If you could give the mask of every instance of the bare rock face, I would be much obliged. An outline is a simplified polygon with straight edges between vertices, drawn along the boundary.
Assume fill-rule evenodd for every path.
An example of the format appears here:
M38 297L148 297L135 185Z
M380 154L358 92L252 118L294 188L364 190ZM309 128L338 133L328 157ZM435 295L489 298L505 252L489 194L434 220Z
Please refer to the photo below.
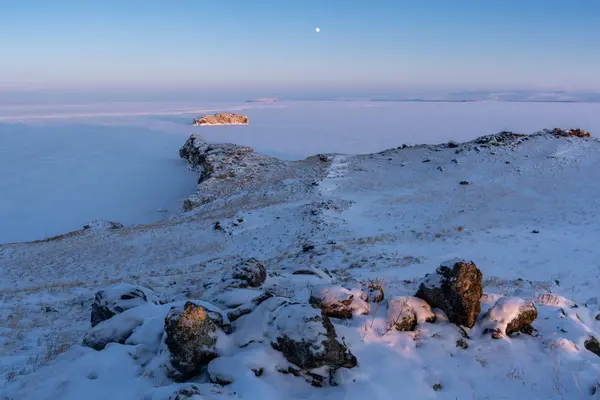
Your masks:
M537 310L533 302L529 302L517 297L501 297L486 314L482 322L484 328L484 332L491 332L493 338L498 339L515 332L531 333L533 329L531 325L538 315Z
M193 126L210 125L245 125L249 124L249 120L247 116L238 114L230 113L216 113L218 114L204 116L198 119L193 120Z
M91 326L93 327L117 314L121 313L132 308L149 302L148 296L152 302L153 298L153 294L151 290L142 286L127 284L118 284L109 288L99 291L95 295L95 299L92 305L91 320Z
M391 298L388 302L388 306L387 319L389 328L401 331L410 331L414 330L418 323L433 322L436 320L436 316L432 311L430 306L423 300L417 297L398 296Z
M313 306L321 308L323 312L326 316L334 318L351 319L355 313L360 314L368 314L369 306L362 298L363 293L359 290L352 291L341 286L317 286L312 288L309 301Z
M480 312L480 299L483 293L482 288L482 273L473 262L467 262L463 260L453 260L444 263L437 269L435 274L428 274L417 291L416 296L423 299L432 307L439 308L447 315L450 322L472 328Z
M569 137L574 137L585 138L592 137L590 133L584 130L580 129L569 129L565 131L560 128L556 128L551 131L551 133L558 136Z
M258 287L263 284L266 279L267 275L265 266L255 258L251 258L235 266L232 277L241 282L237 287Z
M357 360L344 343L339 341L334 327L323 311L306 304L294 304L288 303L279 308L270 324L270 330L271 344L274 349L280 351L288 361L303 370L310 370L322 367L327 367L335 369L342 367L347 368L357 367Z
M219 357L216 349L217 335L222 331L225 324L221 314L189 301L182 307L173 307L165 319L166 344L170 352L170 362L175 371L170 371L171 378L178 381L184 381L198 374L203 366L207 365L212 359Z

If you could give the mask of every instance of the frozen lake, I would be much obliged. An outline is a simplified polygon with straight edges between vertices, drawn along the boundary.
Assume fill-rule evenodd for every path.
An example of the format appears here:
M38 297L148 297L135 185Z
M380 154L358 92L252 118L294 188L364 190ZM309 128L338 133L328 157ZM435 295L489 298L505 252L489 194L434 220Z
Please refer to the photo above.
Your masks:
M545 128L562 127L580 127L595 133L600 132L600 103L506 103L492 102L462 103L324 101L320 102L283 102L274 104L220 103L115 103L67 106L0 106L0 243L40 239L80 228L86 223L98 219L116 220L126 225L159 221L179 211L183 198L194 192L196 176L178 157L178 150L190 133L199 133L211 141L250 145L260 152L287 159L299 159L318 153L366 153L379 151L404 144L437 143L452 140L462 141L504 130L529 133ZM193 127L189 124L194 115L230 110L248 114L252 123L248 126Z

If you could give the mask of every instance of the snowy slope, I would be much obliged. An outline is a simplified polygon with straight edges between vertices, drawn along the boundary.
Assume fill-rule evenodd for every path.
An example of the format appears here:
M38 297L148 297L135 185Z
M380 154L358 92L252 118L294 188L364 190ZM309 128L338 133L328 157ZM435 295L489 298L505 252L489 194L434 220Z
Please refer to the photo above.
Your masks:
M268 310L256 311L234 322L234 330L214 368L233 382L222 389L207 385L207 374L196 378L206 398L276 399L293 398L396 399L426 399L587 398L596 390L600 369L600 358L586 349L583 342L599 333L597 287L600 282L597 242L599 231L600 142L592 139L562 138L542 133L518 144L486 147L473 141L452 149L444 145L400 148L364 156L333 155L285 164L295 175L265 174L256 188L226 196L160 223L109 230L84 230L54 240L0 246L1 328L3 379L2 393L8 399L167 399L179 386L157 372L159 357L146 353L141 346L112 344L100 352L76 345L88 330L93 293L119 281L153 286L164 302L198 299L226 304L248 296L248 292L222 292L217 284L239 260L254 257L265 263L269 275L263 287L283 298L307 301L311 286L325 284L356 285L365 280L381 280L387 299L397 295L415 295L418 279L434 271L441 262L458 257L474 261L484 274L483 312L504 294L535 300L539 315L533 325L538 333L495 340L472 328L467 350L455 346L461 332L441 315L435 323L422 323L414 333L387 330L384 304L350 320L332 320L338 333L358 359L358 367L337 371L337 386L312 387L301 378L276 372L283 357L268 345L235 346L248 338L260 337ZM155 308L160 333L163 306ZM264 368L261 377L251 373L253 368Z

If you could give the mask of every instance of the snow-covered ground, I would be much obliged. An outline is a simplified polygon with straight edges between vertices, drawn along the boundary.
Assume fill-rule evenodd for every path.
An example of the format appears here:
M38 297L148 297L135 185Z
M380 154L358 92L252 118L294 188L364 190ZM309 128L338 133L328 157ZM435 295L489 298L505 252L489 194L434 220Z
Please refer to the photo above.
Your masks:
M599 221L600 141L539 135L517 145L486 148L474 142L451 148L444 146L419 146L400 149L395 146L412 140L399 134L390 150L375 154L323 156L269 167L270 161L259 158L253 169L246 164L225 177L221 174L199 188L234 184L259 177L261 183L213 201L188 212L154 224L111 230L84 230L56 240L0 246L1 356L4 380L1 393L8 399L168 399L179 388L190 385L172 382L164 373L169 354L162 339L166 312L189 299L217 304L223 310L242 304L266 291L275 296L231 323L231 333L217 336L217 358L192 380L205 399L382 399L578 399L597 395L600 358L586 348L586 342L600 333L598 290L600 282ZM482 315L502 296L516 296L535 303L539 315L533 323L535 333L492 339L479 323L464 332L448 322L438 309L435 323L420 321L415 331L401 332L389 329L387 299L416 294L419 280L445 261L456 257L474 261L483 273ZM380 303L369 302L367 315L362 311L349 320L331 319L337 333L359 362L355 368L339 368L334 377L336 385L313 388L303 377L280 373L289 362L270 343L278 333L276 326L292 335L314 340L323 332L306 333L300 306L294 312L282 313L282 301L306 303L314 287L344 285L352 292L374 279L382 284L386 299ZM161 304L137 306L98 325L93 334L116 334L128 326L135 331L124 344L111 343L101 352L79 345L90 328L90 314L94 293L118 282L154 287ZM238 261L254 257L266 265L267 278L260 288L233 289L226 283ZM209 136L250 134L212 127L199 133ZM367 150L379 136L366 134L357 140ZM514 314L514 301L493 315L500 318ZM247 110L252 122L262 113L278 115L275 110ZM331 109L321 115L321 123L335 113ZM299 323L281 323L288 316ZM457 134L440 139L462 138Z
M6 103L0 104L0 243L41 239L77 229L95 219L117 220L125 225L156 222L180 211L181 199L191 193L194 183L193 177L178 158L177 150L190 133L197 132L214 142L229 142L251 146L260 152L285 159L300 159L313 154L332 152L351 154L375 152L403 144L438 143L452 139L462 141L503 130L532 132L544 127L565 127L580 126L594 132L600 131L600 103L500 103L496 102L458 103L336 101L306 102L281 102L271 104L252 103L194 102L167 103L153 102L96 103L71 105L13 105ZM191 119L199 115L219 111L238 111L249 115L250 126L190 127Z

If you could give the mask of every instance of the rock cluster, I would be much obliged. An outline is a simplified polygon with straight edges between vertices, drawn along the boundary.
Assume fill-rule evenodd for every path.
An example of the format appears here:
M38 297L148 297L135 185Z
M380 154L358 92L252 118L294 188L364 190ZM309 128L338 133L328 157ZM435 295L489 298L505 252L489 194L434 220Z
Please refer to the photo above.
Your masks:
M193 119L193 126L210 125L245 125L249 124L249 120L247 116L233 113L216 113L218 114L204 116L198 119Z
M551 131L551 133L558 136L569 137L589 138L591 135L589 132L582 129L570 129L566 130L566 131L560 128L556 128Z

